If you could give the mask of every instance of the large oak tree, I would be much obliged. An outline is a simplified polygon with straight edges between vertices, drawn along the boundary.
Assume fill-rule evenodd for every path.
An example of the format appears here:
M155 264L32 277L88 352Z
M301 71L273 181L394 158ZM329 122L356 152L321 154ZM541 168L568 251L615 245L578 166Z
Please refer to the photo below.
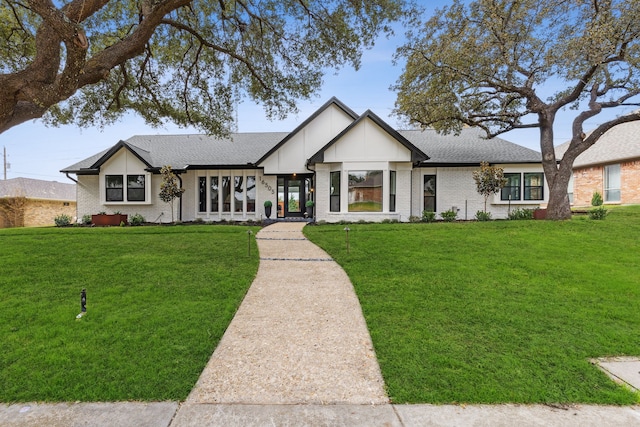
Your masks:
M637 99L640 87L640 0L481 0L470 2L455 0L452 5L436 12L430 19L410 33L408 41L398 52L399 59L406 59L406 67L396 86L397 93L396 112L413 123L443 132L459 132L463 126L481 127L490 138L515 129L539 128L543 168L550 190L547 218L565 219L571 216L567 189L576 157L597 142L606 131L622 123L640 120L638 111L603 122L587 135L586 121L609 109L639 105ZM567 108L576 110L572 125L569 147L559 163L554 149L554 126L557 112Z
M194 125L213 134L225 134L232 126L236 102L246 96L263 104L269 117L281 117L295 110L295 100L309 97L321 86L323 70L348 64L358 68L362 49L371 46L378 35L389 31L388 24L403 14L402 0L111 0L0 0L0 133L27 120L41 117L53 124L103 125L119 119L125 111L137 111L148 123L156 125L168 120L180 125Z

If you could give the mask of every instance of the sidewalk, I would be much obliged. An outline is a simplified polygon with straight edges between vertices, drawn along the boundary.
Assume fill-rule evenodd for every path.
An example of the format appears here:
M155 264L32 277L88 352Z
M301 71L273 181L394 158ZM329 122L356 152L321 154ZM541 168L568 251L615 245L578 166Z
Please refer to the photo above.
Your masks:
M153 402L30 404L0 405L0 426L81 426L108 427L115 426L184 427L207 426L378 426L382 427L455 426L566 426L571 427L640 426L640 406L626 407L571 405L555 407L538 405L390 405L384 390L384 385L359 303L347 275L325 252L305 239L301 231L305 223L276 223L261 230L256 237L260 252L260 266L256 277L240 307L186 402Z

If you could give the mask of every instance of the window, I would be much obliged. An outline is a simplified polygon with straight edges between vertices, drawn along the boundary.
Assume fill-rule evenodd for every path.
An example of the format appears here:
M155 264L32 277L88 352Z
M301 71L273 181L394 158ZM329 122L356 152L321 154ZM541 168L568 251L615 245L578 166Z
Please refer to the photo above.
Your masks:
M211 212L219 212L219 176L214 176L210 178L210 192L211 206L210 208Z
M230 176L222 176L222 194L223 208L223 212L231 212L231 181Z
M145 175L127 175L127 201L145 201Z
M604 171L604 202L619 202L621 199L621 193L620 189L621 185L621 171L620 164L613 165L605 166Z
M391 212L395 212L396 210L396 171L391 171L389 172L390 176L390 186L389 190L390 194L389 201L389 211Z
M424 207L424 211L432 212L436 212L436 175L425 175L424 178L423 201Z
M520 200L521 198L520 194L521 188L521 173L505 173L504 178L506 179L506 183L501 192L501 200Z
M340 212L340 177L341 173L340 171L330 172L330 212Z
M256 185L255 176L247 176L246 186L247 185L246 191L247 195L247 212L251 212L251 213L255 212Z
M568 186L568 196L571 204L573 204L574 200L574 175L572 174L569 181Z
M198 182L198 197L199 205L198 203L199 208L198 211L201 212L206 212L206 177L199 177Z
M243 212L244 191L243 186L243 176L234 176L234 212Z
M124 201L123 190L123 175L106 175L106 202L115 201Z
M524 173L524 200L543 200L544 183L543 173Z
M383 204L382 202L383 198L382 189L383 191L383 170L372 170L370 171L349 171L348 178L348 212L381 212Z

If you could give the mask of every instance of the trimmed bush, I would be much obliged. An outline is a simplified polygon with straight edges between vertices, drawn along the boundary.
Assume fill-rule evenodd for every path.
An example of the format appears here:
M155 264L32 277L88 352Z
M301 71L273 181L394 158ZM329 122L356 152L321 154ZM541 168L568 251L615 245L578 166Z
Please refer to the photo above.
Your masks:
M522 208L517 208L509 213L508 218L511 220L529 220L533 219L533 210L531 209Z
M435 222L436 218L436 216L435 212L427 211L426 210L422 212L422 221L427 222Z
M72 220L71 216L64 214L62 214L55 217L54 220L56 226L59 227L69 226L70 225Z
M595 220L604 220L607 214L607 209L602 206L600 206L590 210L589 214L589 218Z
M478 211L477 211L475 215L475 219L478 221L490 221L492 220L492 216L490 212Z
M596 190L593 194L591 201L591 205L595 207L600 206L602 206L603 202L603 200L601 194L597 191Z
M145 221L145 219L141 214L137 213L131 217L129 221L132 226L138 226L142 225Z
M452 210L449 210L445 211L440 213L440 214L442 218L445 222L452 222L456 220L457 218L457 212Z

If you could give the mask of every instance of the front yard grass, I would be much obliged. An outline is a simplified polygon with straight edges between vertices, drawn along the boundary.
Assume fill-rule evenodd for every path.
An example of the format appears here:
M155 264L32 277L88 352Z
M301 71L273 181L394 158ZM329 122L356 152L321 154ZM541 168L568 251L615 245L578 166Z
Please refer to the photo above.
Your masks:
M243 298L256 273L258 265L257 248L252 240L252 257L248 256L246 227L201 225L184 227L71 228L21 229L0 230L0 402L54 401L184 400L194 385ZM87 315L79 321L75 317L80 311L80 290L87 288Z
M569 403L628 404L638 402L638 395L614 383L589 362L590 358L621 355L640 356L640 206L613 209L605 221L589 220L585 215L566 222L530 221L508 221L418 224L349 224L350 252L346 251L344 225L329 225L305 228L305 234L331 254L346 270L358 294L391 399L397 403L506 403Z

